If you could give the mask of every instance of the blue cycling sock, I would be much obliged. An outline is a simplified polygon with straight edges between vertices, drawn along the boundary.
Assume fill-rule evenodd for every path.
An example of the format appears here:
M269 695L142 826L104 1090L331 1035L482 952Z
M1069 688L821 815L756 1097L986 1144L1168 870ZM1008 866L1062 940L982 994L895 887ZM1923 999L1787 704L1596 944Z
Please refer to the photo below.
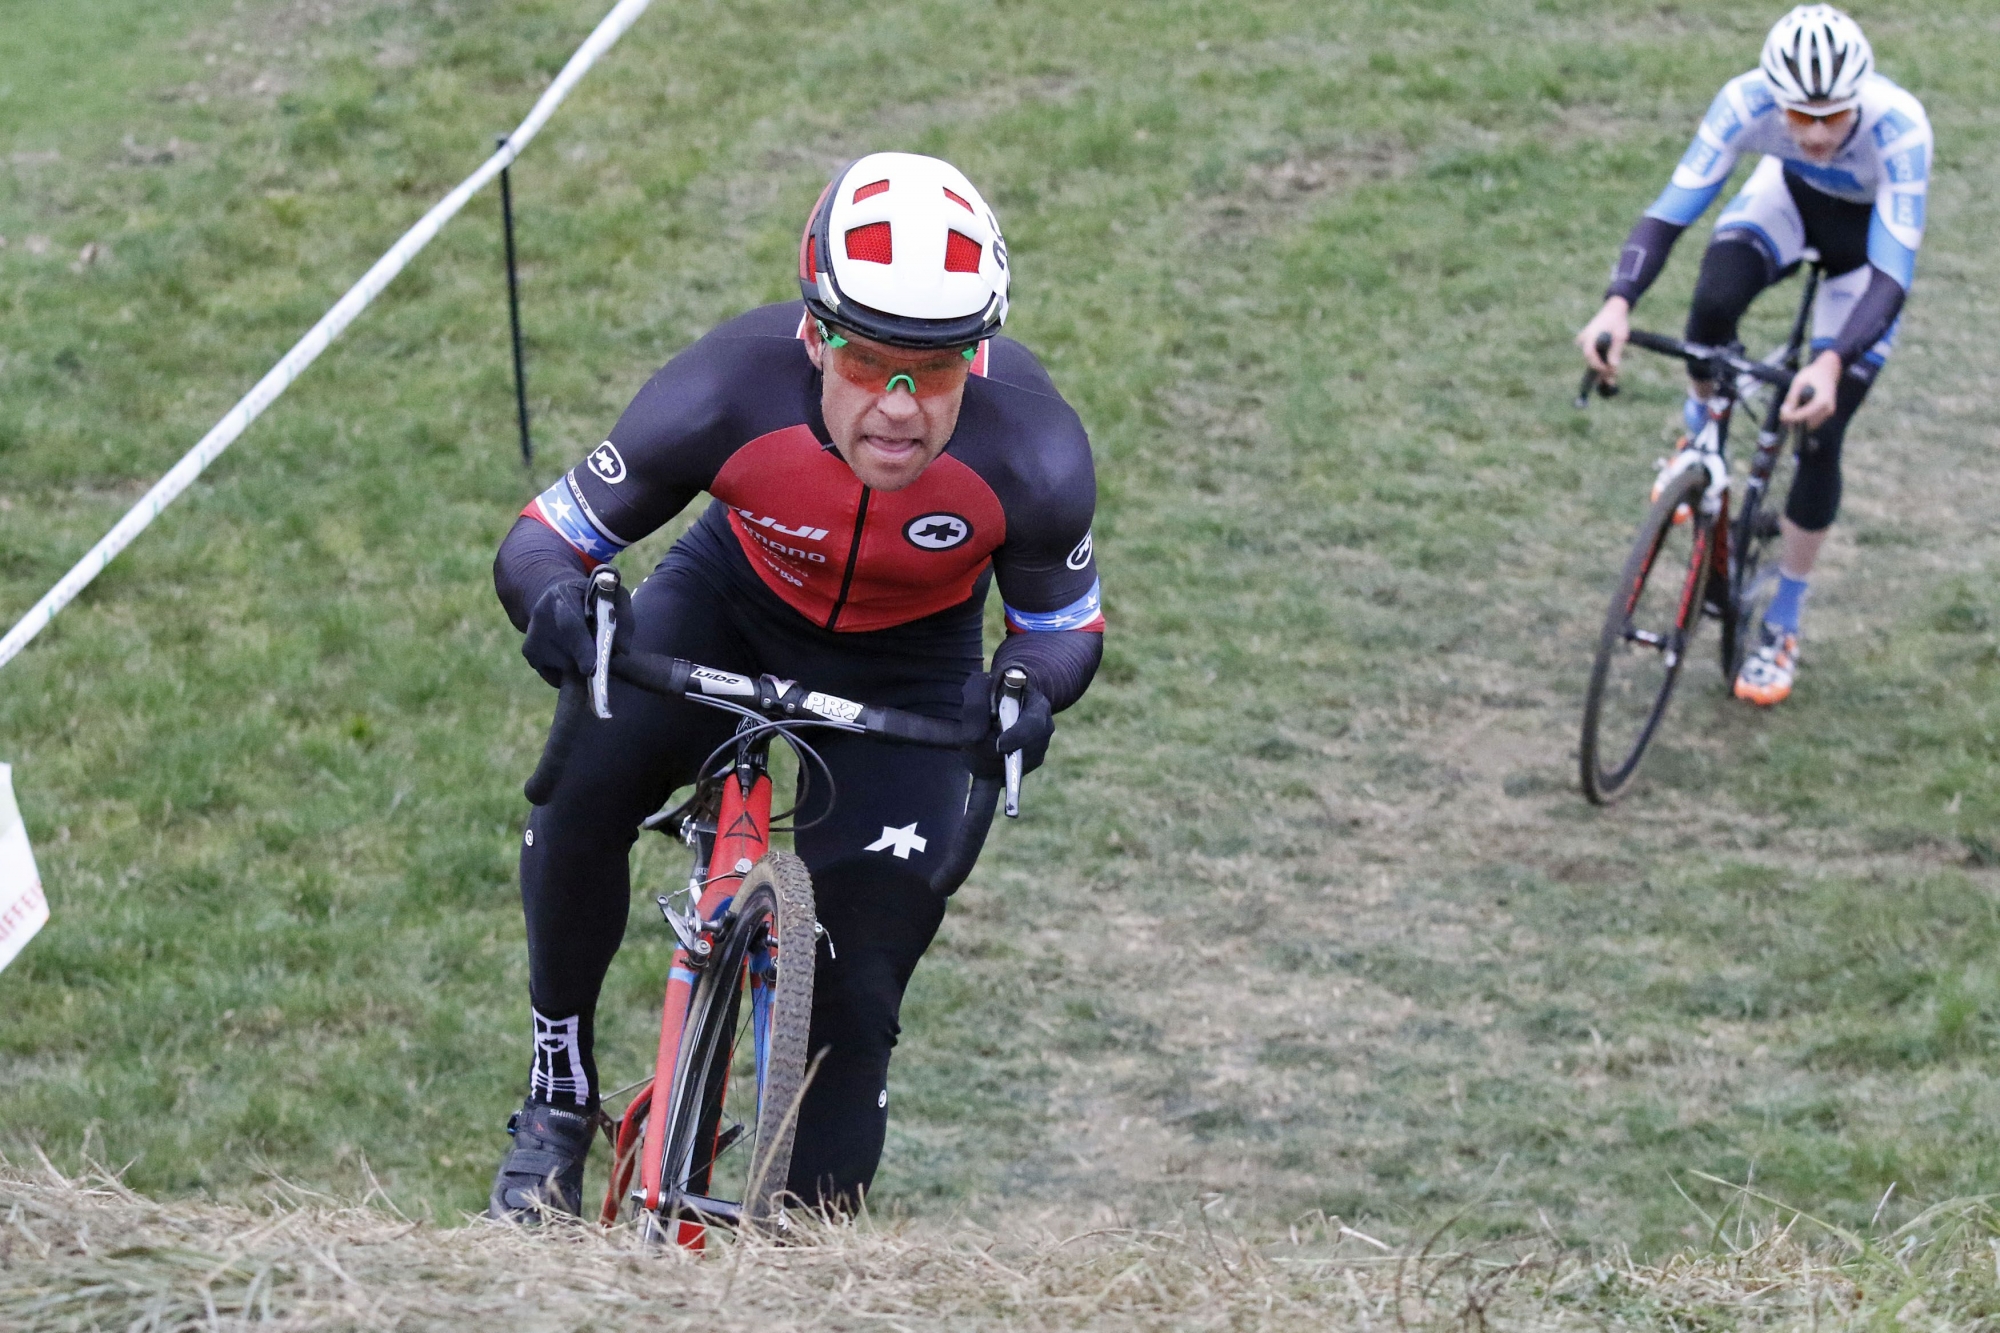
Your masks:
M1765 614L1765 623L1795 635L1799 632L1802 608L1808 588L1808 580L1794 578L1781 572L1777 591Z
M1707 423L1708 414L1705 400L1689 393L1684 400L1683 411L1683 426L1690 442L1698 436Z

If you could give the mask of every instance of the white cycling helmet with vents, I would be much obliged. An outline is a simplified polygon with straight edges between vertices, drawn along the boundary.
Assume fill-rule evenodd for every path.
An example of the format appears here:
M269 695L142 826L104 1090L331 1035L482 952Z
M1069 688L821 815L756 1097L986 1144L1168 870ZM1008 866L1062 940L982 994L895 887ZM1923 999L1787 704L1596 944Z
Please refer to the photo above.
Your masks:
M1801 4L1782 18L1770 31L1761 53L1760 66L1779 103L1786 108L1823 116L1846 110L1858 104L1861 84L1873 68L1872 49L1857 23L1845 14L1827 4Z
M1009 276L1005 244L992 211L966 177L949 163L928 156L890 152L860 158L836 175L814 207L801 242L799 277L807 308L818 319L890 345L917 348L964 347L991 336L1006 320Z

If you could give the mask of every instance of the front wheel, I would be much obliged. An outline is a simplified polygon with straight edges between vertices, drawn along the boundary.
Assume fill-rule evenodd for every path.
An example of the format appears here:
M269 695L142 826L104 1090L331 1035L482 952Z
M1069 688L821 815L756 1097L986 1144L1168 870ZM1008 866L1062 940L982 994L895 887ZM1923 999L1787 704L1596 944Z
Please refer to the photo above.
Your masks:
M816 914L809 873L798 856L772 851L744 876L691 998L665 1126L661 1205L658 1214L641 1219L685 1244L698 1245L707 1225L781 1226L799 1106L805 1089L816 950Z
M1669 483L1639 529L1605 619L1586 697L1580 752L1582 791L1593 804L1608 804L1625 794L1662 719L1692 638L1699 625L1712 561L1714 520L1698 512L1708 478L1705 469L1691 468ZM1677 525L1673 515L1684 504L1692 516Z

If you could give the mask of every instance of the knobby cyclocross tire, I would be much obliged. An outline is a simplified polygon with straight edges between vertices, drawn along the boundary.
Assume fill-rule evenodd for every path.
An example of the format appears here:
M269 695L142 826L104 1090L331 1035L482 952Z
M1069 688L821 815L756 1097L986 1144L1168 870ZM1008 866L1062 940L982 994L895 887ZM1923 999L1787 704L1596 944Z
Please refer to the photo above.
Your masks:
M699 1208L672 1208L676 1195L711 1196L724 1173L741 1183L741 1215L746 1227L781 1224L799 1104L805 1087L816 952L816 914L809 873L798 856L774 851L762 858L743 879L692 996L669 1110L663 1178L664 1220L677 1215L700 1222ZM733 1074L755 1078L753 1102L741 1131L723 1125ZM744 1015L745 1001L758 986L769 986L762 1043L754 1016ZM753 1057L749 1069L738 1068L740 1051Z
M1585 701L1580 754L1582 789L1592 803L1609 804L1627 791L1663 717L1695 631L1699 628L1713 557L1714 519L1700 515L1700 502L1708 480L1706 469L1694 466L1669 483L1639 529L1605 619ZM1692 513L1684 523L1674 524L1674 510L1686 504Z

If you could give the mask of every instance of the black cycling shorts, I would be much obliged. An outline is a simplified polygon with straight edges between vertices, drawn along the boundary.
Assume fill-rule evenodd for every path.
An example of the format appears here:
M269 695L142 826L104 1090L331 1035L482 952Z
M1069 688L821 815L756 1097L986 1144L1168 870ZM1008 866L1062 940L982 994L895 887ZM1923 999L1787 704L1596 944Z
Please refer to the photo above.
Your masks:
M1688 341L1722 347L1736 341L1739 321L1757 295L1784 276L1766 246L1750 233L1719 231L1705 252L1685 328ZM1806 436L1799 453L1797 470L1786 502L1785 515L1803 530L1820 531L1834 523L1841 495L1841 453L1848 424L1869 392L1876 366L1863 360L1841 378L1834 415ZM1865 263L1869 206L1850 204L1802 187L1793 189L1809 243L1819 250L1830 276L1851 272Z

